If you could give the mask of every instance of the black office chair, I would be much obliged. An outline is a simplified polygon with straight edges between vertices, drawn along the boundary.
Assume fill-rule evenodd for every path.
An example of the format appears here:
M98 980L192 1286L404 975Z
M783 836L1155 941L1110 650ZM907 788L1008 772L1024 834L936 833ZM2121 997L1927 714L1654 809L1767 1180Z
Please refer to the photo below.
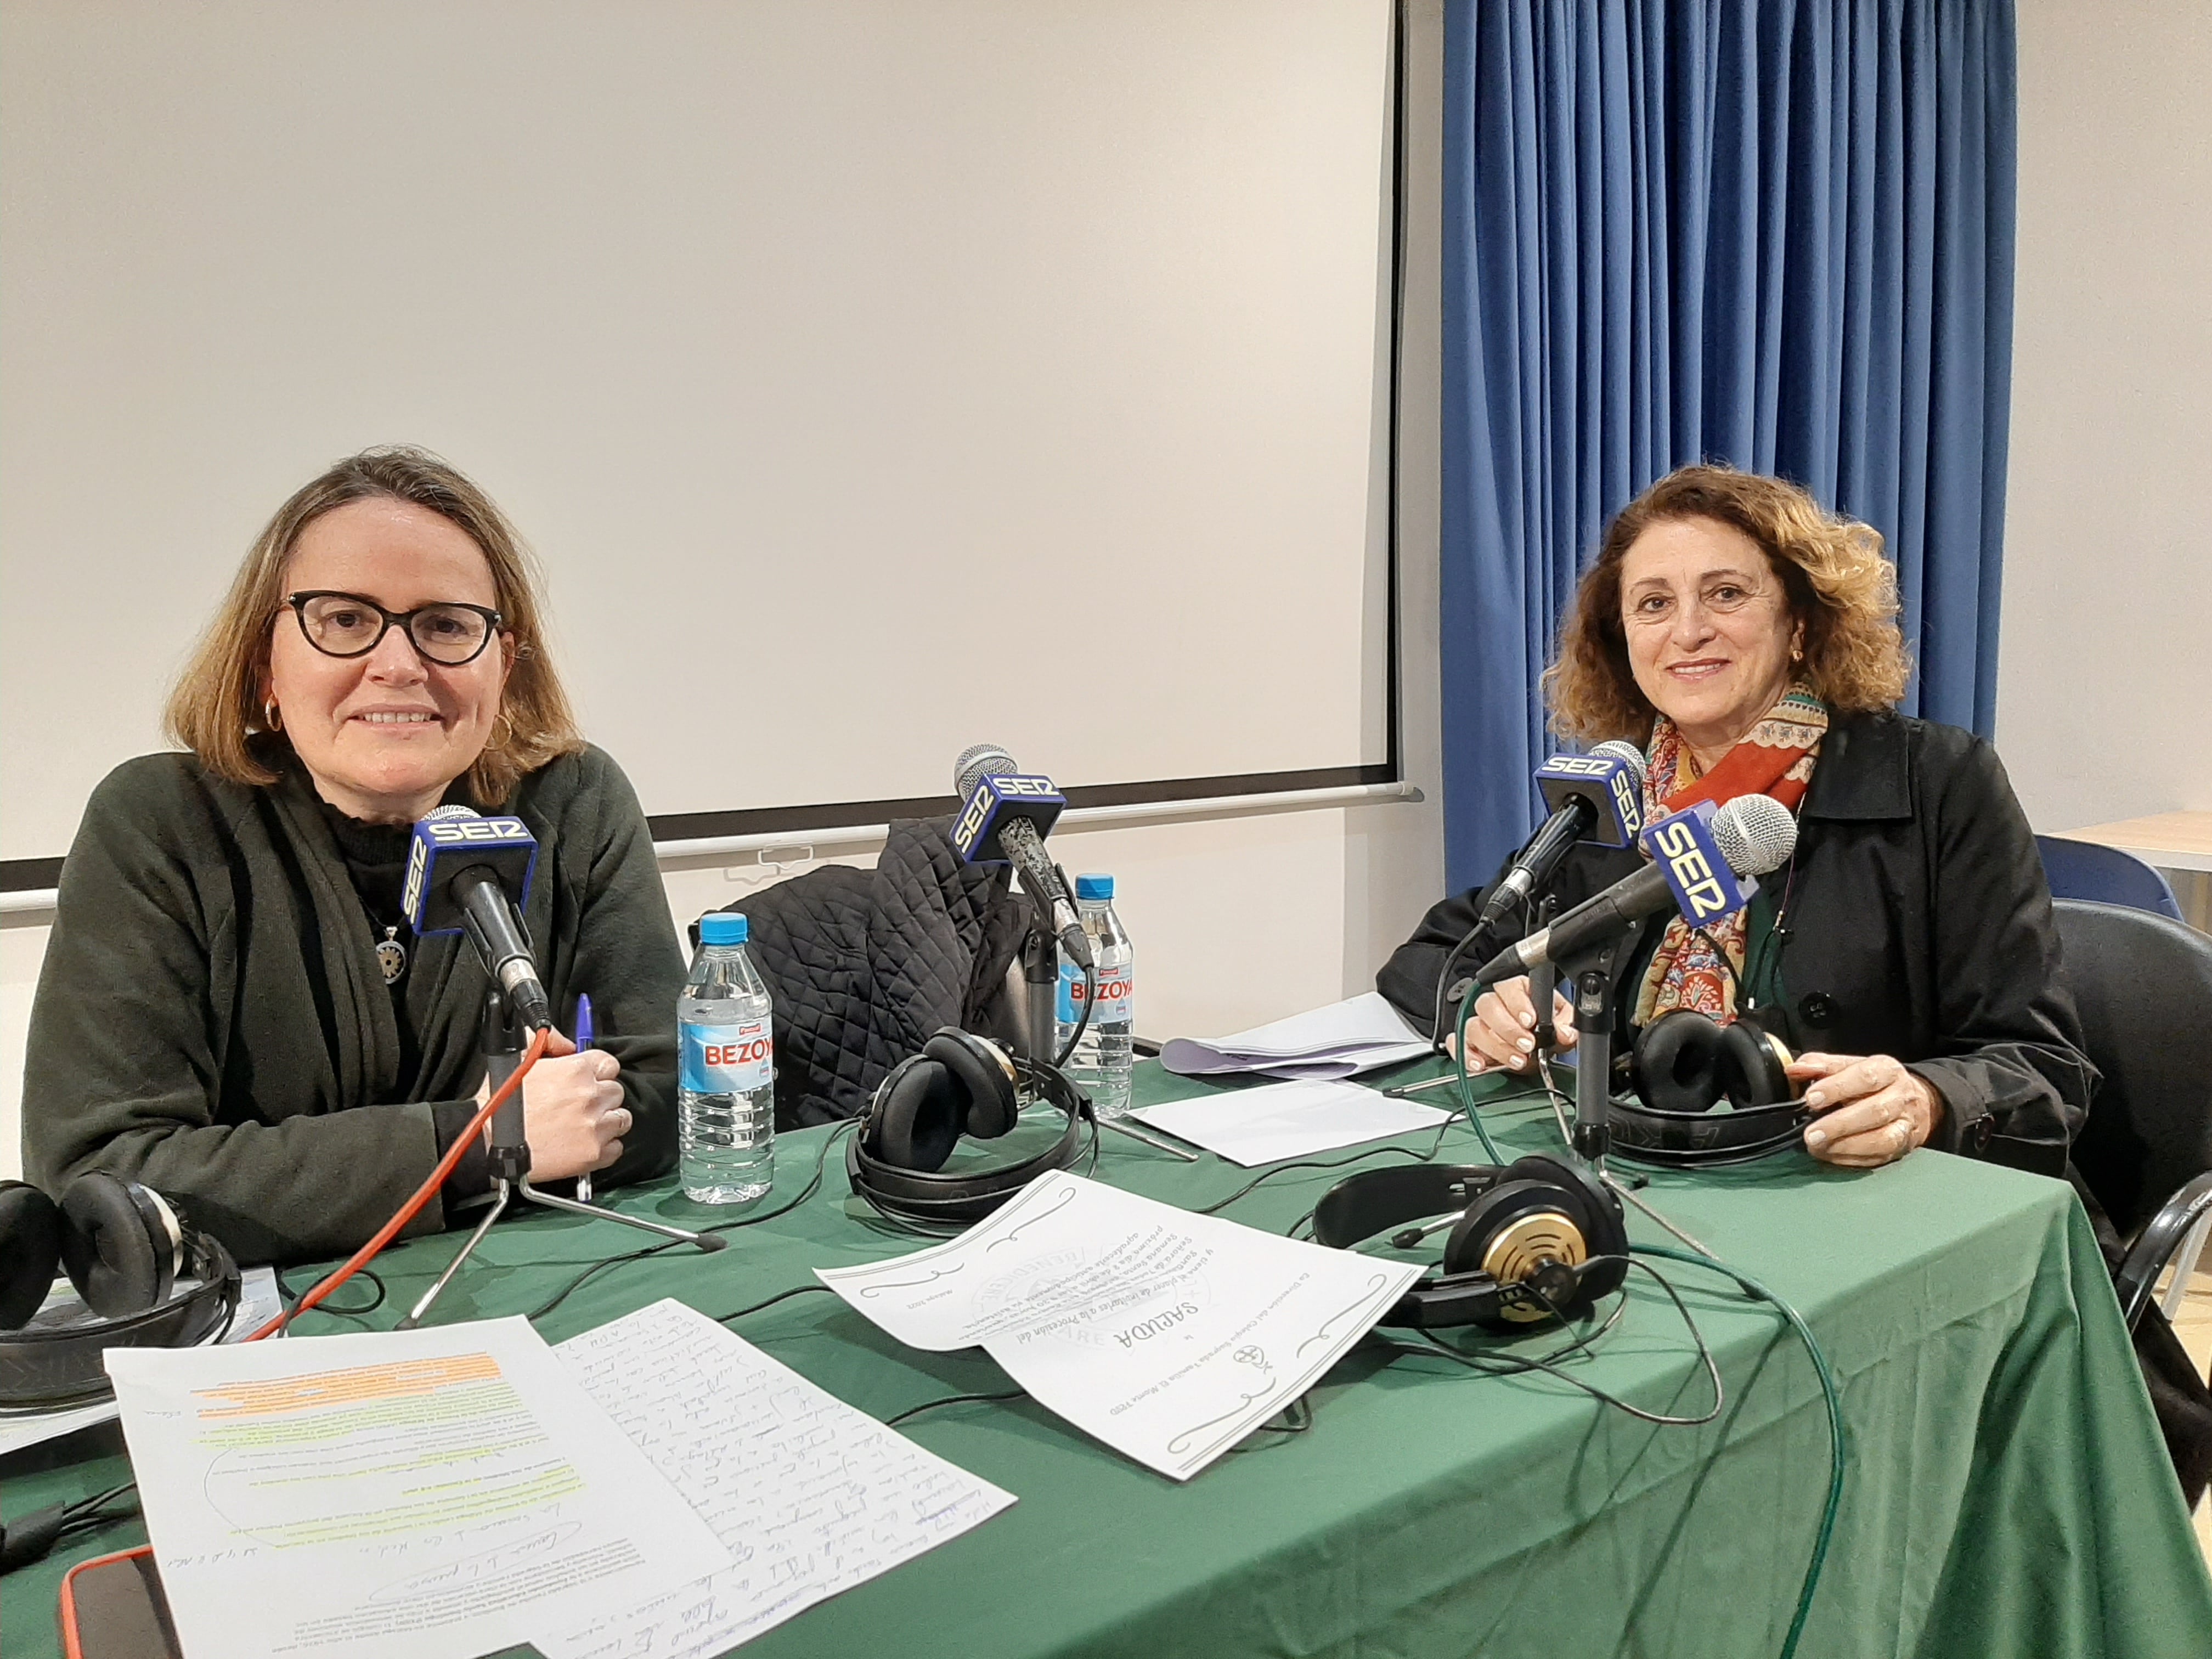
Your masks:
M2061 898L2053 902L2065 973L2081 1017L2087 1053L2103 1076L2087 1122L2072 1147L2073 1167L2130 1248L2114 1281L2131 1329L2140 1322L2159 1275L2212 1209L2212 939L2178 922L2139 908ZM2193 1259L2178 1264L2183 1275L2196 1265Z

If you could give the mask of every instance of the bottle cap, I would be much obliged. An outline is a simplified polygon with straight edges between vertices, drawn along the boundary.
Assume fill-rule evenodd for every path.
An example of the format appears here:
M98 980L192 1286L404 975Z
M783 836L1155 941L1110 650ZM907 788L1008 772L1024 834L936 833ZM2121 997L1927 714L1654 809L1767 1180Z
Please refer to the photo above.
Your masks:
M701 944L711 945L742 945L748 942L749 932L748 918L741 914L719 911L702 915L700 923Z
M1087 873L1078 875L1075 879L1076 896L1080 901L1110 901L1114 896L1114 878L1110 874Z

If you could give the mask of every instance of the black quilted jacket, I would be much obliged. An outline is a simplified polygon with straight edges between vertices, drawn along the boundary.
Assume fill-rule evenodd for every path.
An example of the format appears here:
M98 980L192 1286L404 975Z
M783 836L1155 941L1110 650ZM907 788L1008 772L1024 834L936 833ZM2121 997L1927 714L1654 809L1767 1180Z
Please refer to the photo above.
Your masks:
M748 917L750 953L774 999L776 1115L779 1129L823 1123L860 1115L883 1076L945 1024L1008 1040L1019 1030L1016 1006L1006 992L1006 974L1019 949L1026 913L1012 892L1006 868L962 866L949 842L950 817L896 820L874 870L826 866L726 907Z

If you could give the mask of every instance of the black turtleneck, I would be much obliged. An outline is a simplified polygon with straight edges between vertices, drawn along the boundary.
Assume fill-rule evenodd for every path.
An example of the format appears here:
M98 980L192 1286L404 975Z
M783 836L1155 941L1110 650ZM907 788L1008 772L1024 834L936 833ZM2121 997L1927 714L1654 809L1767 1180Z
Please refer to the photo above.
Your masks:
M407 991L416 945L402 903L404 872L413 831L413 825L372 823L353 817L327 801L318 803L380 943L394 927L393 939L408 951L408 968L387 987L397 1032L400 1059L396 1099L411 1099L422 1065L422 1044L410 1010ZM489 1190L489 1171L481 1147L471 1147L443 1186L448 1202L471 1198ZM441 1154L465 1129L475 1113L474 1101L436 1103L433 1109L437 1144Z
M397 927L396 940L408 951L410 971L415 942L400 902L412 825L374 823L355 818L325 800L319 805L356 889L371 921L375 937L381 943L389 930ZM398 1078L404 1099L414 1083L421 1066L421 1045L408 1010L406 972L388 986L402 1057Z

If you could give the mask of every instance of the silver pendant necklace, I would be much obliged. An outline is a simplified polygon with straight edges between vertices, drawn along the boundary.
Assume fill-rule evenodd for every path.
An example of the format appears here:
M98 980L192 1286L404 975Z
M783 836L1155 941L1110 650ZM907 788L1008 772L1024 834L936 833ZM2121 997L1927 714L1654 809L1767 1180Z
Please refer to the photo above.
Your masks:
M395 924L387 927L386 938L375 945L375 953L379 968L386 986L395 984L405 972L408 960L407 948L398 941L398 927Z

